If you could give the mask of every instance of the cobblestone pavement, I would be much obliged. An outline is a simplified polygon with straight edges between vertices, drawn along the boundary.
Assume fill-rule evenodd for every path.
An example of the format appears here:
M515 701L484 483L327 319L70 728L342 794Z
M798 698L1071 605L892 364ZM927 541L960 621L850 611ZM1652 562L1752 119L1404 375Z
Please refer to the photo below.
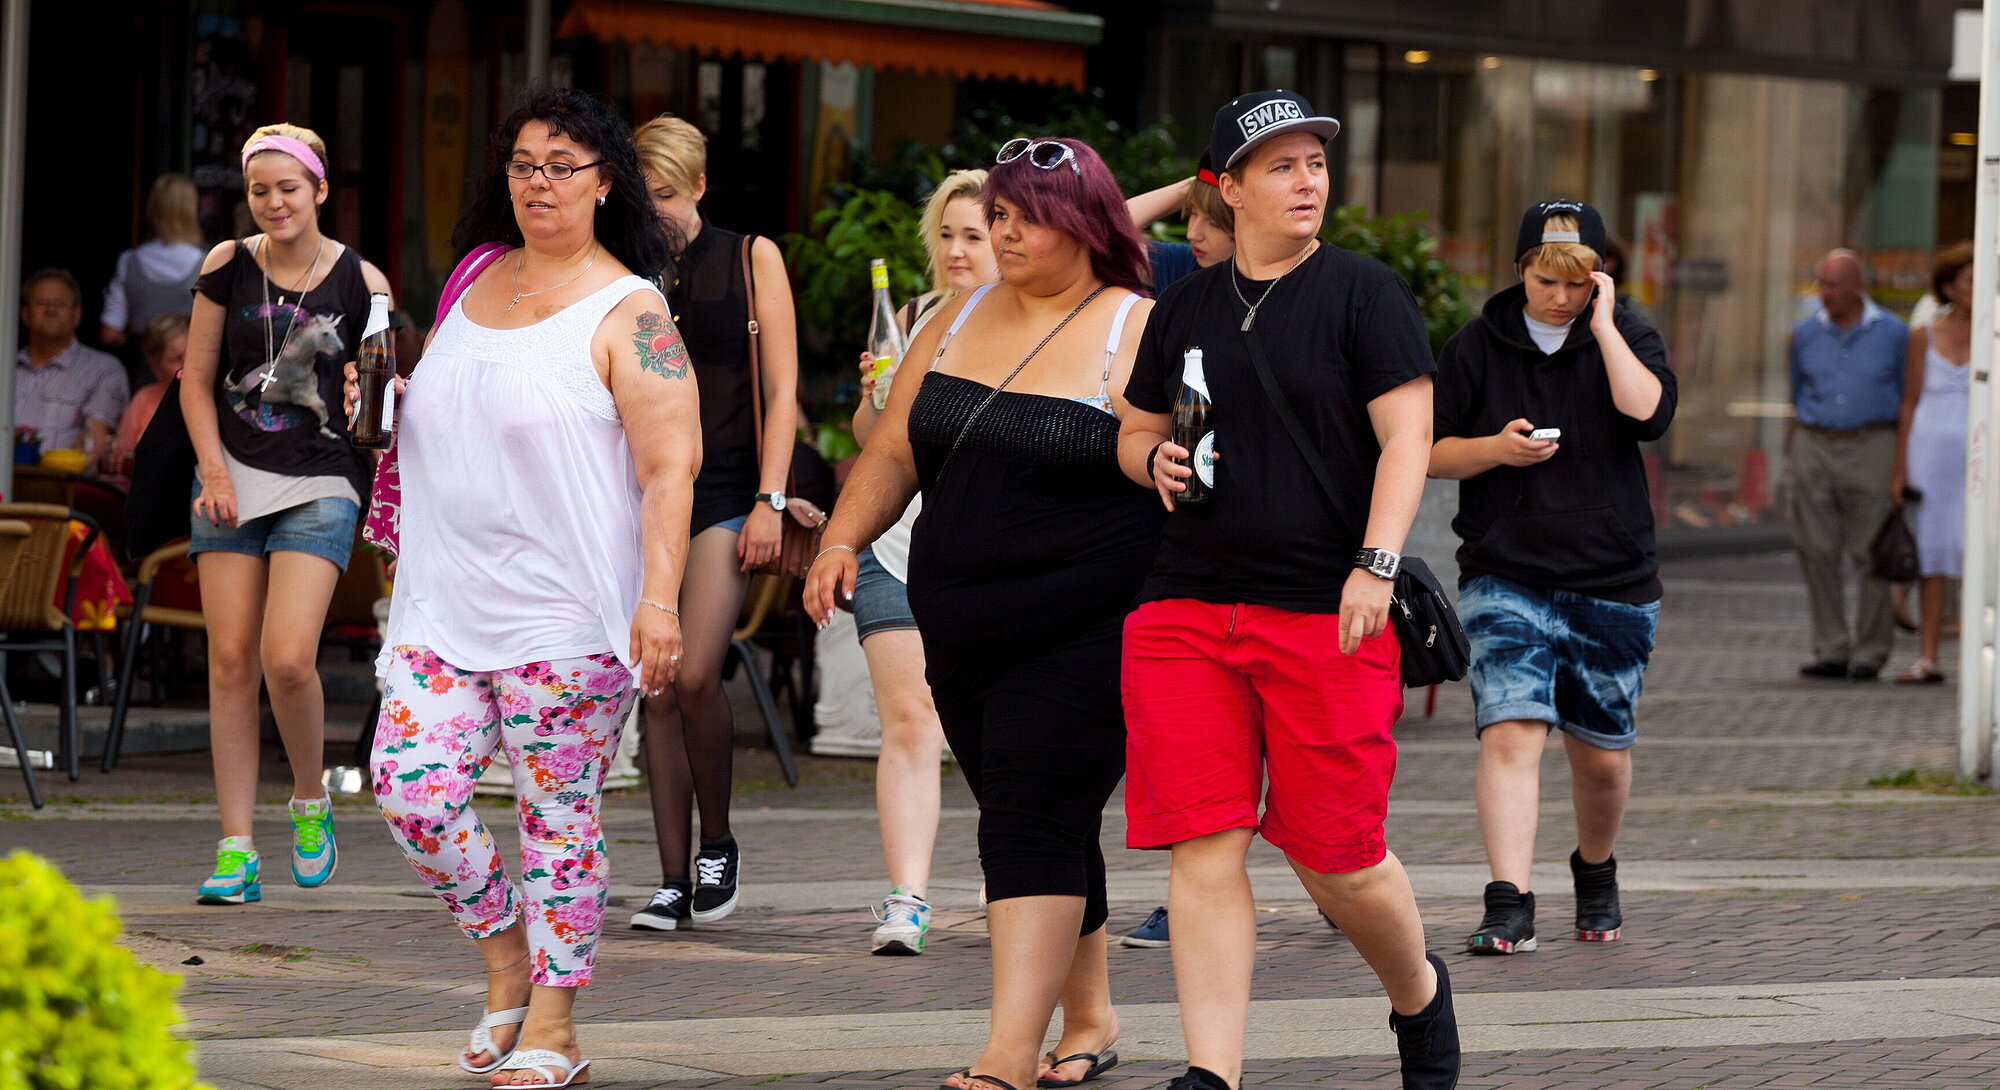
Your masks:
M1565 941L1569 897L1561 863L1573 841L1561 747L1551 747L1543 782L1542 950L1513 959L1450 959L1467 1018L1467 1087L2000 1087L1999 971L2000 812L1995 797L1867 787L1867 780L1917 769L1921 782L1948 776L1956 748L1954 687L1804 682L1794 672L1805 656L1803 594L1788 556L1673 562L1636 755L1635 799L1619 850L1627 874L1627 938L1611 946ZM724 923L663 937L615 926L652 886L651 828L642 793L622 792L607 805L616 897L595 980L579 1006L596 1082L623 1086L934 1086L940 1071L975 1054L989 992L970 799L949 769L935 869L936 928L924 958L875 959L865 953L881 868L868 763L804 758L805 784L784 789L768 753L739 753L738 835L745 848L745 906ZM407 869L365 800L341 801L341 876L324 892L268 883L261 907L202 910L188 902L213 834L203 756L140 756L112 775L49 785L58 801L30 819L10 772L0 769L0 848L23 846L54 858L83 887L117 896L136 952L186 977L182 1003L207 1076L219 1087L412 1087L480 1085L446 1065L480 1001L477 958ZM1303 900L1276 853L1260 845L1252 859L1263 916L1246 1086L1395 1086L1395 1061L1379 994L1356 954ZM1477 919L1484 876L1473 807L1469 695L1458 685L1441 691L1433 717L1412 693L1388 835L1415 877L1432 947L1451 952ZM1105 1090L1153 1087L1179 1071L1169 951L1117 949L1111 962L1128 1059ZM1116 928L1134 926L1164 893L1164 855L1124 851L1116 802L1105 824ZM267 844L285 843L276 805L259 828ZM281 768L267 760L268 801L286 796ZM505 801L481 800L481 810L504 826Z

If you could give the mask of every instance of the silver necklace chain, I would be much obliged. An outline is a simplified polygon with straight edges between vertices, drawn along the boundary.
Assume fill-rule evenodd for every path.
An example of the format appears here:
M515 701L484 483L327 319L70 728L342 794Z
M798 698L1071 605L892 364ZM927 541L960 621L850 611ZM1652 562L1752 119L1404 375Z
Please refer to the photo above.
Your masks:
M592 255L579 272L561 283L533 291L521 291L526 254L526 250L522 249L522 257L517 263L514 278L515 293L507 308L510 313L522 299L557 290L574 282L590 270L601 250L600 245L594 247Z
M272 285L267 249L270 240L267 234L264 240L265 246L258 251L266 260L258 262L263 282L263 322L267 361L259 386L260 394L274 381L278 359L273 348L273 338L271 297ZM314 258L298 290L298 304L302 309L303 299L310 290L325 249L326 241L323 236L316 249ZM288 327L286 342L287 346L298 323L295 319ZM278 303L283 304L283 294L280 290Z
M1255 304L1248 300L1237 281L1239 272L1233 259L1230 282L1237 296L1248 311L1239 329L1244 332L1249 332L1260 308L1280 281L1303 262L1317 247L1319 240L1315 237L1290 265L1267 285Z

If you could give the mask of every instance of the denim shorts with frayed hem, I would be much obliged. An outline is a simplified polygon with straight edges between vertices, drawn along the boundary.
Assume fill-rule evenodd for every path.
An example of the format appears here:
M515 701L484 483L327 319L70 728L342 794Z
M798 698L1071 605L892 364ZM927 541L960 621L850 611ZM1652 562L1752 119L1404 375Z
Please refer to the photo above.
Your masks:
M1536 588L1494 575L1471 578L1460 588L1457 609L1472 646L1471 682L1477 731L1495 723L1520 720L1541 721L1592 746L1613 750L1630 747L1636 740L1636 708L1654 641L1659 602L1636 605L1614 602L1565 591Z
M360 509L352 500L331 497L318 499L230 526L216 526L198 514L192 517L190 556L206 552L238 553L262 558L273 552L290 551L323 557L344 572L348 565Z

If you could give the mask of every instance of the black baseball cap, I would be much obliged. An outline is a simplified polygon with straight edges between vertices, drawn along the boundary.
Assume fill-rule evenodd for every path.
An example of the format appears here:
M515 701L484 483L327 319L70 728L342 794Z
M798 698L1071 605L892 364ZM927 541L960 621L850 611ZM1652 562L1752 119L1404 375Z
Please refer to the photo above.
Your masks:
M1256 145L1272 137L1295 131L1312 132L1324 141L1335 138L1341 125L1332 117L1316 115L1306 98L1282 89L1242 94L1217 111L1212 127L1209 157L1217 172L1228 171Z
M1607 233L1601 216L1594 207L1579 201L1555 200L1541 202L1531 207L1524 213L1517 240L1515 264L1529 251L1548 243L1582 243L1603 258L1607 245ZM1554 215L1568 215L1576 219L1579 228L1573 232L1550 231L1545 228L1546 220Z

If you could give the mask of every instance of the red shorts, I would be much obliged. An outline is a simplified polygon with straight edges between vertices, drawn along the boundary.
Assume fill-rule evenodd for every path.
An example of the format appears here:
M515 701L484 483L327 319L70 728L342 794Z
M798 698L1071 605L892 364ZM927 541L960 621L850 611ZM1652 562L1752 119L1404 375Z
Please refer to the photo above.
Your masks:
M1303 866L1320 873L1348 872L1379 864L1386 856L1383 825L1398 753L1390 732L1403 707L1399 645L1392 630L1365 642L1353 657L1340 653L1338 615L1296 612L1258 605L1228 605L1177 599L1145 603L1128 617L1124 630L1122 687L1127 726L1127 847L1160 848L1229 829L1252 828Z

